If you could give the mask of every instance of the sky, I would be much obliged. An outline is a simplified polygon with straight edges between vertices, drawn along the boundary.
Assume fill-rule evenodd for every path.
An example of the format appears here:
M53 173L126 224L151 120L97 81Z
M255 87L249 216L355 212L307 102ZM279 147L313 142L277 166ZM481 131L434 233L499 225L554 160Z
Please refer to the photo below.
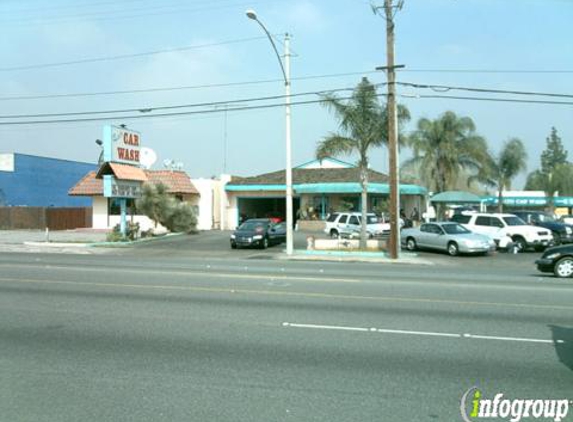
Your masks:
M384 0L263 0L259 1L223 0L0 0L0 153L14 152L96 163L100 151L95 139L100 139L105 124L123 124L141 133L143 145L153 149L159 157L153 168L163 168L165 160L179 161L192 178L210 178L224 172L245 177L285 168L285 133L284 84L278 60L261 27L245 16L246 9L254 9L275 40L279 53L283 53L285 32L291 34L291 70L293 102L316 101L320 92L333 92L345 98L363 77L378 85L382 95L387 75L374 69L386 63L385 19L373 13L371 4L381 6ZM410 133L422 117L435 119L448 110L473 119L478 133L486 138L494 154L508 138L519 137L528 149L528 172L539 166L539 156L553 125L573 158L573 104L542 104L423 97L427 95L573 102L573 0L405 0L402 9L396 12L396 63L406 67L398 73L397 81L425 85L566 94L570 97L493 94L399 86L399 102L407 106L413 118L403 129ZM294 166L312 160L318 141L339 129L337 121L328 109L316 102L292 106L292 141ZM371 153L371 168L387 171L387 151L379 149ZM61 120L53 123L12 124L40 120ZM525 179L525 172L517 180L514 187L521 188ZM82 118L101 119L96 121L60 122ZM411 153L404 148L400 158L405 161ZM157 117L160 113L183 113L175 116ZM357 157L339 157L353 163Z

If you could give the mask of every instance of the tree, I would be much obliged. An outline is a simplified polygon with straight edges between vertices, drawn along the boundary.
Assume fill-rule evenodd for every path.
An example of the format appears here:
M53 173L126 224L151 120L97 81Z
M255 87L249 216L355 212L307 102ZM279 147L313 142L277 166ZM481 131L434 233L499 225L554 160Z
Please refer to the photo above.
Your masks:
M547 204L550 212L553 213L555 208L554 198L556 193L564 196L573 195L573 164L569 163L557 164L550 173L545 173L539 169L532 172L528 175L525 187L525 190L539 190L544 191L547 198Z
M387 128L387 112L386 105L380 104L375 86L370 83L367 78L363 78L354 90L350 99L346 102L331 94L323 95L323 105L332 110L339 121L339 133L331 133L318 143L315 156L320 159L330 156L357 154L361 189L361 208L362 214L361 223L360 248L366 248L366 225L368 179L369 151L373 148L388 144ZM398 119L399 125L410 118L408 110L402 106L398 106Z
M169 201L169 195L167 191L167 187L163 183L153 184L145 183L142 188L142 197L136 202L137 209L150 218L154 223L156 228L161 221L166 212Z
M185 202L180 201L168 194L166 185L160 184L144 184L141 198L137 202L137 208L155 222L155 228L158 223L173 232L190 232L196 229L197 219L195 213L190 205Z
M567 163L567 158L568 152L564 149L561 138L557 135L557 131L555 127L552 127L550 136L546 138L546 149L542 152L541 159L541 171L546 174L551 173L558 165Z
M495 187L498 191L498 212L503 212L503 191L511 188L512 180L520 173L526 169L527 163L527 155L523 142L515 137L505 142L499 154L495 156L490 155L485 163L481 168L477 175L468 179L468 183L475 179L490 187Z
M554 196L558 192L562 195L573 194L573 164L567 162L568 153L563 146L561 139L557 134L556 128L552 126L550 136L546 138L546 148L541 155L541 168L530 173L527 178L525 190L541 190L545 192L550 213L554 211Z
M476 134L474 122L468 117L458 117L453 111L448 111L435 120L423 118L418 121L417 128L408 140L408 145L412 148L414 156L403 164L404 169L416 168L420 171L419 179L425 181L428 189L436 193L452 190L460 176L467 171L478 173L482 168L483 164L490 159L485 139Z

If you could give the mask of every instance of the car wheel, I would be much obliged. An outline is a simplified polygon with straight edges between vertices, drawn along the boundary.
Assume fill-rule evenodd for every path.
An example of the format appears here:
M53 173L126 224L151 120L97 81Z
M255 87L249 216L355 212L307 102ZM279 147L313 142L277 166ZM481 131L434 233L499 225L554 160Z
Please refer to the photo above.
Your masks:
M562 241L561 239L561 235L559 233L553 232L553 244L556 245L561 245Z
M554 273L556 277L562 278L573 277L573 257L564 257L557 262L554 267Z
M267 237L264 237L263 240L262 245L262 249L267 249L269 245L269 241Z
M332 229L330 232L331 239L332 238L338 238L339 236L339 234L337 230Z
M410 237L411 238L407 238L406 242L406 246L407 250L411 251L415 251L417 249L417 245L415 239Z
M237 245L235 243L231 243L231 248L233 249L237 249Z
M450 242L447 247L447 251L450 256L457 256L459 253L459 249L458 245L454 242Z
M514 242L518 252L525 252L527 248L527 244L524 238L518 236L518 237L513 238L513 242Z

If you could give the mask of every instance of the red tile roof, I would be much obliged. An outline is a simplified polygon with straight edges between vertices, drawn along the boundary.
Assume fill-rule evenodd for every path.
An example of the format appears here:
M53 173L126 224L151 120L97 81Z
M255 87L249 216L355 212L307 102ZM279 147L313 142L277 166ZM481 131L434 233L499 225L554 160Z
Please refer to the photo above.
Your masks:
M200 194L197 190L186 173L182 171L156 170L142 170L147 178L148 183L158 184L163 183L167 188L168 193L175 194ZM92 171L85 176L74 186L69 190L68 194L72 196L103 196L103 180L96 178L96 172Z
M111 175L115 176L118 180L124 180L139 181L146 182L148 179L145 172L141 168L130 165L115 163L108 162L103 165L99 170L96 176L99 179L103 177L103 175Z

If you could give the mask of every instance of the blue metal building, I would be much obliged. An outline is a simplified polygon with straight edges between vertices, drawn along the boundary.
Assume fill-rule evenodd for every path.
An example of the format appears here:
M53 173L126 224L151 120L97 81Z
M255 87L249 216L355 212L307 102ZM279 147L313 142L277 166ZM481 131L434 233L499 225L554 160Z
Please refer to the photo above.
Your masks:
M97 169L97 165L93 164L66 160L42 157L16 153L0 154L0 206L64 207L88 207L92 205L91 198L83 197L73 197L68 195L68 191L88 172Z

